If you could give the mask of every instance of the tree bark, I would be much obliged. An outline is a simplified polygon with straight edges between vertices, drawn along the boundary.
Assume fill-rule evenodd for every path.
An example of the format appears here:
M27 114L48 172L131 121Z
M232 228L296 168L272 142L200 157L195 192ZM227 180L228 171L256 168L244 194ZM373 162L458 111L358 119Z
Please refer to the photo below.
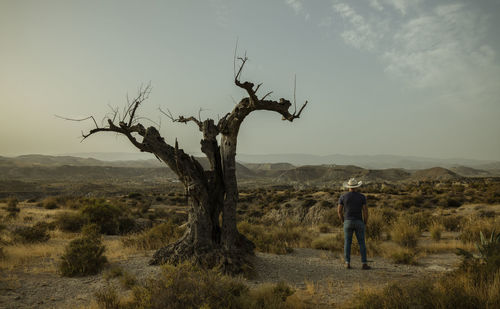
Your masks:
M168 144L155 127L145 128L142 124L137 122L136 111L142 102L148 98L150 86L140 90L138 96L126 107L124 117L119 117L117 108L112 118L107 118L107 127L99 127L93 116L82 119L67 119L77 121L92 119L96 127L83 135L84 139L97 132L113 132L125 135L133 145L143 152L150 152L170 167L177 175L184 185L188 193L189 213L186 233L179 240L155 252L150 264L177 263L188 260L208 268L217 267L228 273L239 273L249 265L248 258L253 254L254 244L238 231L236 211L238 200L238 191L236 173L236 163L237 139L240 125L249 114L257 110L264 110L276 112L282 115L282 119L290 122L299 117L307 102L300 109L292 114L288 111L292 103L282 98L278 101L265 100L269 93L259 99L256 93L260 86L249 82L240 82L239 78L247 58L245 56L237 73L235 77L235 84L246 91L248 95L239 102L230 113L226 114L216 125L212 119L203 120L192 117L180 117L175 119L169 114L162 112L175 122L187 123L192 122L196 124L203 135L200 143L202 152L206 155L211 167L206 171L197 160L180 149L176 140L174 147ZM216 138L221 135L221 147ZM120 121L115 125L117 116Z

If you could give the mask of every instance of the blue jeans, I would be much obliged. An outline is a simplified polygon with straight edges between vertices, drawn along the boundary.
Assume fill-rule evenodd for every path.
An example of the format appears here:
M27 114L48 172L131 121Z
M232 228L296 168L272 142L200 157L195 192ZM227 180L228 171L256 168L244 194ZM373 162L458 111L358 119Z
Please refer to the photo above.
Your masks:
M362 263L367 263L366 251L365 238L365 223L361 220L344 220L344 236L345 240L344 245L344 255L346 263L350 263L351 244L352 242L353 232L355 232L356 236L360 249L361 259Z

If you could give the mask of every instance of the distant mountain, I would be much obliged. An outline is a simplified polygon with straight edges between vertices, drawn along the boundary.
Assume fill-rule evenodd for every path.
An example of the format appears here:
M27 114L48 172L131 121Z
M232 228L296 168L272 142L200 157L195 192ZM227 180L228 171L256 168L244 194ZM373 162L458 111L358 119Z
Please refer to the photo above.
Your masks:
M475 169L470 167L462 166L455 166L457 167L452 167L448 169L452 171L454 171L453 172L462 176L469 177L485 177L492 176L497 173L495 173L492 169L492 171L488 171L479 169Z
M349 165L307 165L284 171L275 180L282 183L299 183L310 184L333 183L340 183L352 177L368 182L385 181L403 181L408 179L411 177L411 173L402 169L383 169L379 170L365 169L357 166Z
M440 167L432 167L434 168L420 170L416 171L412 177L413 179L418 180L431 180L446 181L458 179L463 178L456 173L450 170Z
M463 159L458 158L446 159L442 159L411 156L383 155L346 155L336 154L323 156L306 154L281 154L257 155L237 154L237 160L246 163L275 163L286 162L297 166L306 165L321 165L325 164L346 165L353 165L365 168L372 169L400 168L413 170L431 168L437 166L448 168L459 166L465 166L485 170L500 170L500 161Z

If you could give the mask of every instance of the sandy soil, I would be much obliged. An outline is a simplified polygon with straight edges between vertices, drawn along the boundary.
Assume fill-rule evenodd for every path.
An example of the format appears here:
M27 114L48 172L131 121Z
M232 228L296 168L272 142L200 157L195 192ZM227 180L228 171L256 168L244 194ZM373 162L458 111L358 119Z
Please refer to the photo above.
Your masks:
M246 280L251 287L266 282L285 281L296 289L298 296L322 307L327 307L344 302L361 289L368 287L379 287L390 282L410 279L425 276L432 276L452 269L458 262L458 258L452 253L430 255L420 260L418 266L396 265L381 257L374 258L369 261L373 269L368 271L362 270L359 256L353 256L352 263L353 269L349 270L344 269L341 256L337 253L311 249L295 249L293 253L286 255L280 255L257 253L254 259L255 273L254 277ZM1 271L0 276L0 308L77 308L81 306L89 305L94 297L94 293L117 279L106 281L102 274L80 278L65 278L53 273L28 273L21 271ZM160 267L146 264L153 252L146 255L133 255L122 261L113 263L133 275L140 281L144 280L160 272Z

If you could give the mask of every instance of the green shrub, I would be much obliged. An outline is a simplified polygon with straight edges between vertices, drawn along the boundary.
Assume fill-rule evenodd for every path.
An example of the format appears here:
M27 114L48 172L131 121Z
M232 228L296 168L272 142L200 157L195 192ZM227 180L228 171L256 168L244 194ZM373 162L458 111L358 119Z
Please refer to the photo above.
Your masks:
M61 258L61 262L59 268L63 276L67 276L71 277L76 276L81 276L97 274L104 266L108 262L104 254L105 248L102 244L99 228L97 225L93 224L82 227L82 237L71 241L65 250L65 252Z
M406 217L400 217L396 223L392 226L391 235L391 239L395 242L402 246L409 248L414 248L417 246L418 238L420 235L419 229L416 226L412 225Z
M97 224L100 228L101 233L111 235L115 235L119 233L119 219L122 214L122 210L117 206L106 203L98 202L91 204L89 204L82 208L81 213L83 217L87 219L87 222Z
M83 225L87 224L87 219L80 214L82 213L78 213L67 211L58 214L55 219L55 223L58 228L62 231L69 232L79 232Z
M24 243L31 243L44 242L49 240L50 236L48 233L48 228L42 223L38 223L33 226L23 227L16 228L13 232L14 238L17 241Z

